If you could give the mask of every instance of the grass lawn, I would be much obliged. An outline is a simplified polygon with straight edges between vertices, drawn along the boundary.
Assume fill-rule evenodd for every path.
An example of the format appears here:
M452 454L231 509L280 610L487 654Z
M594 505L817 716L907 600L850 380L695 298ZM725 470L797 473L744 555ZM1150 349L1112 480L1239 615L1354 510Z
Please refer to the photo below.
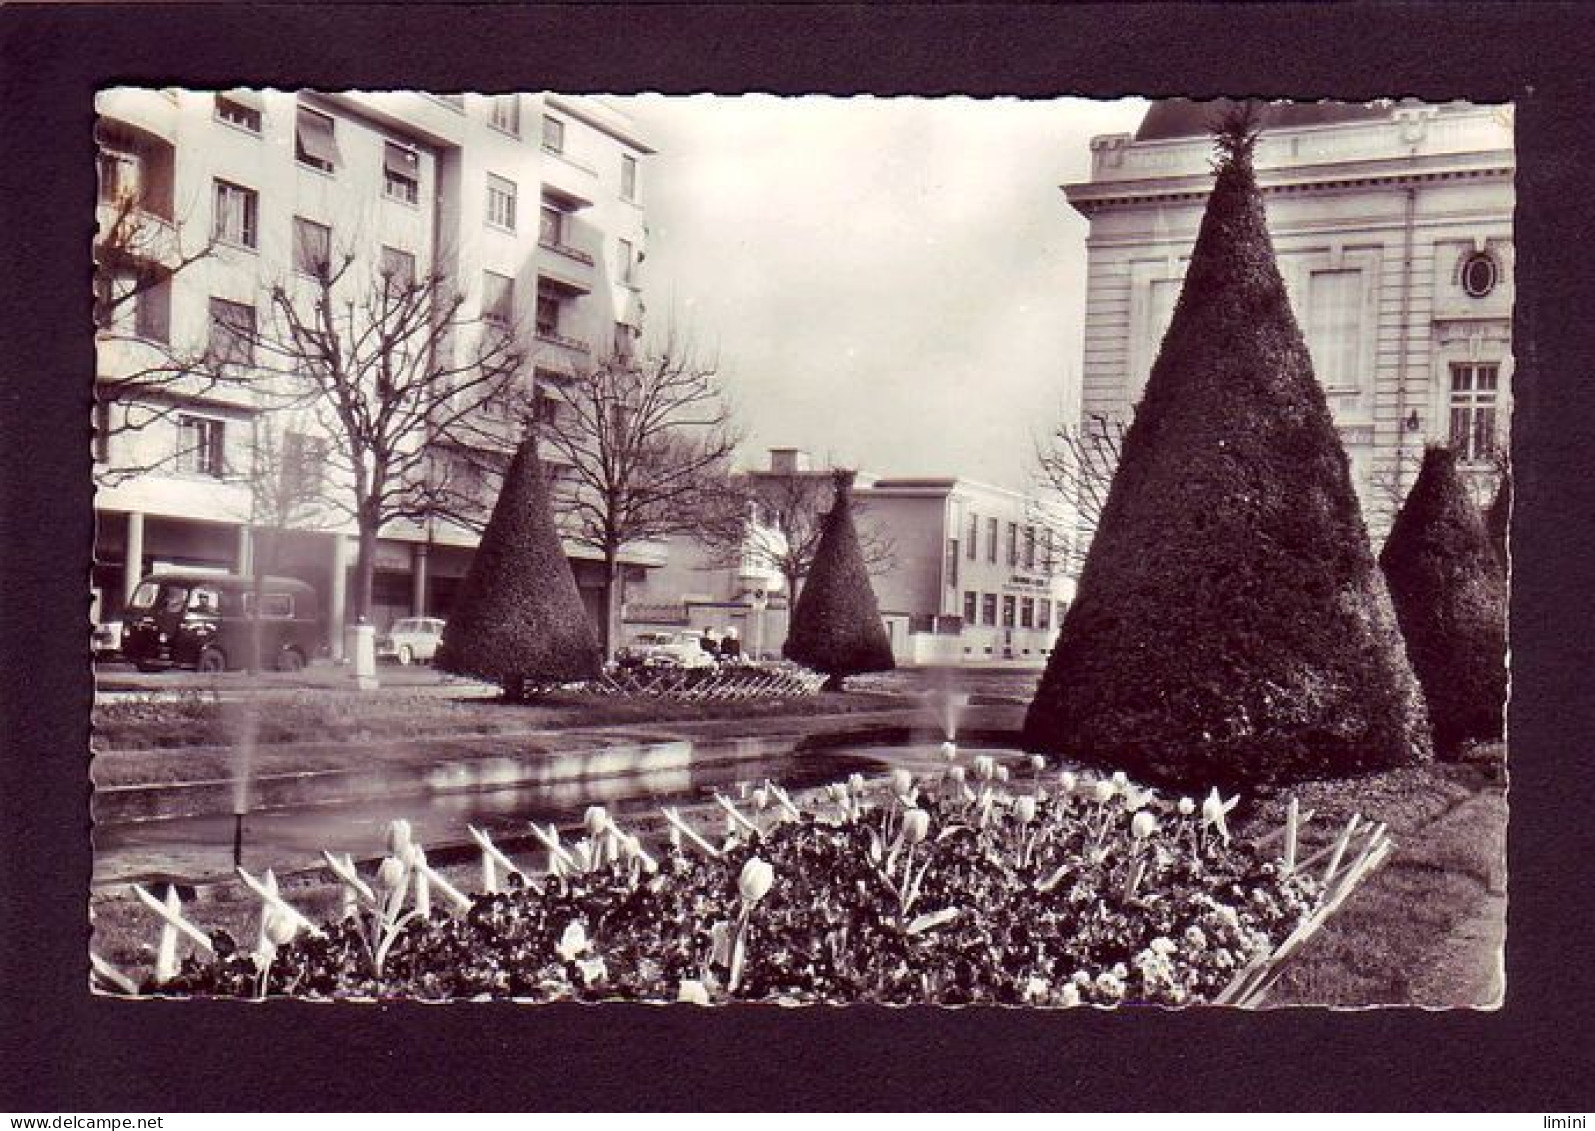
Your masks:
M96 703L93 712L93 745L96 750L136 751L237 744L251 712L256 716L257 740L261 745L504 734L594 726L831 715L884 710L905 705L900 695L864 692L820 693L812 696L741 701L693 701L556 694L523 704L491 700L452 700L428 695L368 694L316 690L291 692L240 700L219 700L203 692L160 701L127 700Z
M1388 824L1396 851L1286 969L1269 998L1270 1004L1361 1006L1385 1004L1447 1006L1493 1004L1501 989L1492 973L1504 927L1503 877L1507 810L1505 795L1482 764L1438 764L1343 781L1312 783L1293 791L1304 809L1318 813L1302 837L1313 848L1330 842L1352 812ZM1255 835L1282 822L1285 799L1283 794L1264 800L1247 829Z

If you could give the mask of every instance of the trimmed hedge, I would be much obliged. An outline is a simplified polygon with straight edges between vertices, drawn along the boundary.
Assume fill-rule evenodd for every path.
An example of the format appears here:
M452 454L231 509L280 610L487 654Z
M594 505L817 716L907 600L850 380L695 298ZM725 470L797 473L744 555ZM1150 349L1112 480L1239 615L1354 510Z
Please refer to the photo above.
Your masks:
M532 685L580 681L597 677L601 671L600 649L553 521L546 484L532 439L517 449L494 509L449 617L434 665L443 670L500 684L508 698L521 698Z
M820 543L793 612L783 656L832 677L827 686L838 690L847 675L894 669L895 665L891 647L868 574L852 515L851 498L852 472L837 471L835 478L835 501L823 521Z
M1255 135L1247 123L1230 122L1219 142L1218 172L1178 304L1133 423L1076 592L1024 727L1028 747L1126 769L1156 784L1244 785L1369 772L1427 758L1431 752L1427 716L1353 492L1348 464L1277 268L1251 160Z
M1497 551L1449 449L1438 447L1426 451L1421 471L1395 521L1380 558L1415 672L1423 686L1433 724L1436 750L1444 758L1455 758L1467 743L1501 737L1506 686L1506 585Z
M1485 516L1486 530L1493 549L1504 572L1509 565L1509 528L1512 497L1512 483L1510 471L1503 471L1495 494Z

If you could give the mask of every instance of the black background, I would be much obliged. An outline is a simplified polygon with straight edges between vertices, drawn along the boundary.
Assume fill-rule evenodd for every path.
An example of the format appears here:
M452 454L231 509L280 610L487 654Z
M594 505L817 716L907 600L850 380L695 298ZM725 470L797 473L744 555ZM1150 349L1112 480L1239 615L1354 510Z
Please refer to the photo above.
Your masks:
M1587 9L1583 5L939 7L194 5L0 9L0 232L4 504L0 516L0 673L5 743L0 788L0 1109L15 1111L1022 1108L1589 1110L1591 1104L1591 857L1595 844L1595 746L1591 742L1592 419L1591 140ZM881 94L1388 96L1516 102L1519 167L1514 445L1519 487L1513 530L1510 895L1507 1004L1501 1011L1076 1011L454 1006L436 1007L114 1002L86 992L88 840L86 582L92 536L88 401L93 365L89 288L94 191L92 92L118 83L151 85Z

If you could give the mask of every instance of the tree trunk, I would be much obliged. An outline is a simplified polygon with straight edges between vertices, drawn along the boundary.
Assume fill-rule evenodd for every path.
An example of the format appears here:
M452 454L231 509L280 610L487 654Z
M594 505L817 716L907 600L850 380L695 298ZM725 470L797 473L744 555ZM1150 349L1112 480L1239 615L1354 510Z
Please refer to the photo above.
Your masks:
M624 597L624 582L623 569L618 560L618 549L605 549L603 594L604 614L600 633L604 659L612 659L621 633L621 608Z
M376 522L363 512L359 517L359 530L354 582L351 606L355 623L370 623L373 609L373 584L377 535ZM343 626L337 626L342 631Z
M250 638L247 670L249 674L257 674L262 670L261 625L261 614L266 579L274 563L275 540L274 533L263 527L251 527L253 565L252 574L253 609L250 618Z

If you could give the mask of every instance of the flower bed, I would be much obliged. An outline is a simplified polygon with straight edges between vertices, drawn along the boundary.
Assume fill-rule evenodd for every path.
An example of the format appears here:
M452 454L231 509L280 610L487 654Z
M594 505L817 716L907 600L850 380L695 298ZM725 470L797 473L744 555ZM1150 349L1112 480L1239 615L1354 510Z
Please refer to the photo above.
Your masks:
M390 854L373 876L360 877L349 860L326 857L349 895L343 920L315 929L268 891L254 951L219 932L208 937L212 953L175 962L142 989L148 992L257 996L569 999L1069 1005L1253 1001L1278 962L1332 911L1389 846L1376 828L1357 852L1353 825L1341 836L1327 869L1295 860L1295 813L1278 857L1229 839L1224 801L1164 801L1122 779L1079 782L1070 773L1010 790L1003 767L977 757L972 784L959 764L933 781L915 783L901 770L883 787L855 779L821 790L800 808L774 785L753 791L745 807L720 799L734 833L714 843L668 810L673 842L657 861L598 808L588 811L587 838L567 846L552 831L536 830L549 849L549 873L527 877L481 833L485 894L457 893L432 872L401 821L390 830Z
M806 697L814 696L825 682L825 676L791 663L772 661L727 662L696 668L667 665L610 666L600 678L582 685L583 691L598 695L696 700L737 700Z

